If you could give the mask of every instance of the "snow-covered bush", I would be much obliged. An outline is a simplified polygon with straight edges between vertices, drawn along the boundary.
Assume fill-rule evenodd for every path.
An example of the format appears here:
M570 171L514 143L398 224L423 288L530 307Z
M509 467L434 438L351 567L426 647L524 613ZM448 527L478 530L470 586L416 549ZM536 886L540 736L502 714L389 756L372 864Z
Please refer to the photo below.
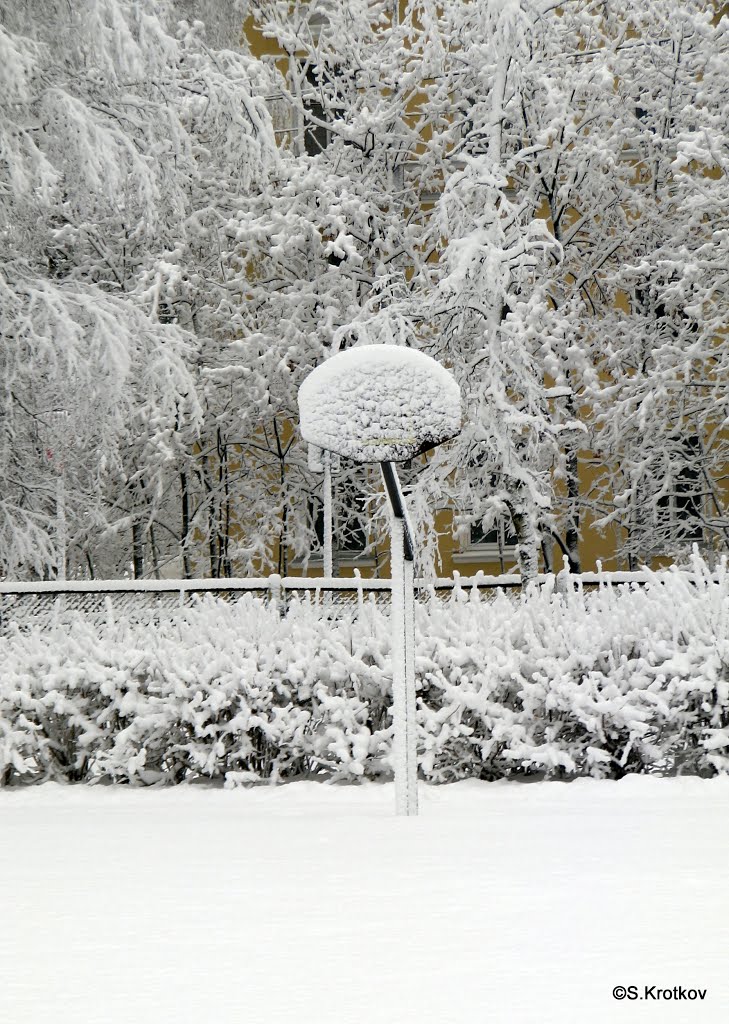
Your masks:
M5 783L57 779L88 782L171 783L202 777L234 784L320 775L337 781L389 775L391 662L388 610L367 601L348 608L293 601L285 614L249 595L231 604L208 595L193 606L171 612L154 626L111 618L103 625L75 615L49 629L18 631L0 640L0 780ZM483 598L477 591L457 589L446 603L435 599L416 607L416 648L420 772L430 782L523 775L619 777L630 772L710 774L729 770L729 575L725 564L712 574L697 560L691 571L652 575L645 587L604 585L590 594L578 587L556 588L554 579L520 597Z

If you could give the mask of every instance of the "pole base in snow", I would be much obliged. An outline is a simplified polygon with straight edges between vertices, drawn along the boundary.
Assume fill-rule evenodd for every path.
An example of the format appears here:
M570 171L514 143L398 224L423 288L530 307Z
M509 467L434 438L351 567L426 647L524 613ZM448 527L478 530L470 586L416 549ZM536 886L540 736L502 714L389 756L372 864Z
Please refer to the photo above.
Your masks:
M417 746L415 697L414 644L414 570L412 551L404 504L394 467L388 465L389 473L385 473L383 465L383 475L388 485L388 493L391 503L391 559L392 599L391 604L393 683L393 756L397 815L415 816L418 812L417 783ZM393 484L397 491L393 496Z

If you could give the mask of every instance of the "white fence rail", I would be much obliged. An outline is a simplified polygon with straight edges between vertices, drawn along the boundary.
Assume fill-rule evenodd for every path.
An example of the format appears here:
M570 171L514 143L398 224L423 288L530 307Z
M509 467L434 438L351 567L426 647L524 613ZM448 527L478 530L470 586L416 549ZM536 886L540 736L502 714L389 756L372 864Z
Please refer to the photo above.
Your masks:
M286 577L272 575L259 578L139 580L96 580L17 582L0 582L0 634L6 634L14 628L40 627L60 622L68 613L81 613L91 620L116 619L123 616L132 621L154 621L210 594L231 603L249 595L267 601L275 601L283 611L292 600L303 598L328 607L371 600L387 604L390 600L390 579ZM455 591L493 594L502 590L517 591L521 585L520 576L512 574L492 576L479 573L472 577L462 577L456 573L453 578L416 579L418 600L446 599ZM601 585L644 584L651 574L641 572L585 573L574 575L564 572L557 577L540 575L538 582L563 588L572 587L594 588Z

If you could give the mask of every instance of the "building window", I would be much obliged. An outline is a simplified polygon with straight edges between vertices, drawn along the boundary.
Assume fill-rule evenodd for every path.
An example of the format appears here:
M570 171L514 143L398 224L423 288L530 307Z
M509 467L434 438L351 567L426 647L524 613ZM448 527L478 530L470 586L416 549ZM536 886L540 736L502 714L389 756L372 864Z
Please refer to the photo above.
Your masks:
M697 436L686 438L682 445L681 464L672 476L670 492L661 496L657 502L660 520L669 525L672 539L681 542L699 542L703 539L702 512L701 472L699 466L701 447Z
M516 542L515 538L507 527L503 520L499 520L490 531L484 531L480 523L472 524L470 530L470 548L484 549L484 553L509 553L513 552Z
M499 544L500 534L499 528L494 528L489 531L484 531L481 524L472 524L470 528L470 546L489 545Z
M479 523L472 524L467 535L468 540L462 540L460 550L456 550L452 557L454 563L499 563L502 571L506 571L506 565L516 562L516 539L511 532L510 524L500 519L490 530L485 531Z
M339 69L322 69L310 63L307 58L291 56L287 76L287 88L267 96L267 103L279 144L286 148L292 147L298 153L300 148L306 155L315 156L324 151L331 143L335 134L320 122L329 123L339 117L343 109L336 101ZM263 59L266 63L276 65L280 64L280 56L264 55ZM295 99L300 96L302 110Z
M319 100L310 96L305 96L303 100L304 114L304 124L303 133L305 153L310 156L315 156L324 151L330 143L331 138L329 130L316 122L313 118L320 122L328 120L325 109Z
M328 110L322 102L323 95L333 92L332 85L338 71L322 71L313 65L306 71L302 87L302 94L304 113L303 138L305 154L315 156L321 153L330 145L333 136L331 131L317 122L331 122L339 113L339 108L331 105Z
M344 523L341 519L335 524L334 551L341 556L352 558L356 558L363 552L367 545L367 539L364 525L365 521L365 514L364 499L357 497L354 502L354 506L347 514ZM316 543L311 552L314 559L320 558L324 547L324 521L323 504L320 498L310 500L310 515L316 537Z

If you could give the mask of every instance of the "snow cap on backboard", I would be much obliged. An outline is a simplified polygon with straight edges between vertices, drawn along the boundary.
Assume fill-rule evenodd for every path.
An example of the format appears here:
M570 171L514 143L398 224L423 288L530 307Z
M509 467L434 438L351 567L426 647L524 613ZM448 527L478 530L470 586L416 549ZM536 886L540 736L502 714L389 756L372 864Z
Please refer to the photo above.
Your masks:
M313 370L300 386L298 395L301 434L307 442L358 462L406 461L455 436L461 429L461 391L450 372L429 356L419 351L395 345L365 345L338 353Z

